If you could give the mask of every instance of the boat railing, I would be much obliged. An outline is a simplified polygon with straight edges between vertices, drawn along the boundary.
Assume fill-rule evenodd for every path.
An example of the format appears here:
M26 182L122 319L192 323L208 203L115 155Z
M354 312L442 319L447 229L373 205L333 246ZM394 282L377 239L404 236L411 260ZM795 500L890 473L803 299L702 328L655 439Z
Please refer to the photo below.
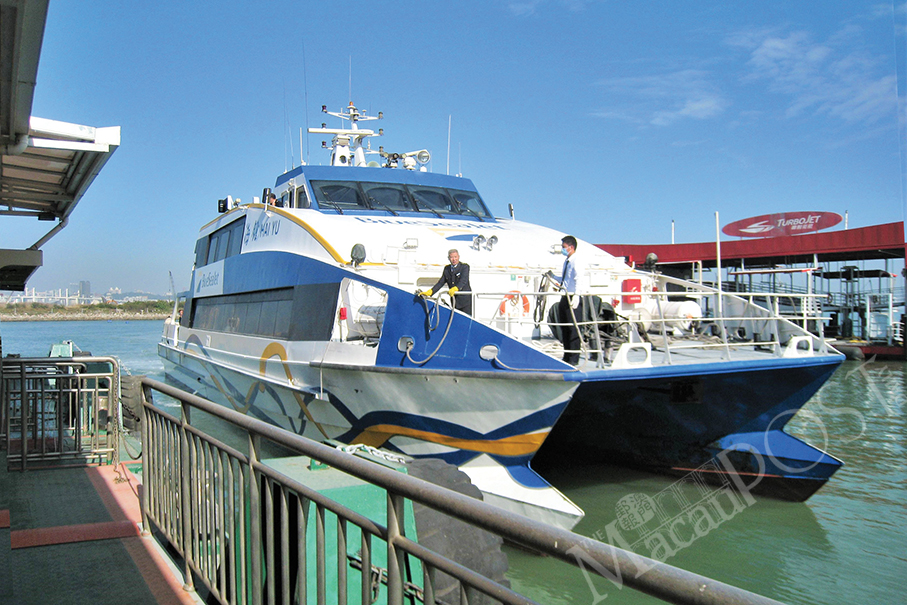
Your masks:
M583 573L603 576L619 587L625 586L674 603L776 603L769 599L566 530L538 522L400 472L389 465L369 461L348 450L315 442L157 381L143 377L143 470L142 511L145 536L154 527L182 558L185 589L192 590L197 577L220 603L358 602L371 604L378 599L394 605L406 602L442 603L435 593L435 569L452 577L460 594L459 603L529 604L535 601L418 543L417 536L408 535L410 504L417 503L497 535L509 543L551 557L552 564L579 567ZM376 519L360 514L310 485L282 473L262 460L263 446L269 442L380 489L378 499L386 503L384 518ZM203 432L193 422L199 417L212 416L232 427L230 434L245 444L235 448ZM178 401L178 417L153 404L153 392Z
M67 462L118 463L119 417L119 365L115 357L85 357L73 358L29 358L7 357L0 360L2 368L0 419L1 445L7 449L8 469L28 470L29 466L44 466Z
M557 335L563 330L572 327L581 333L582 350L569 352L581 353L598 367L613 366L611 358L620 347L663 351L663 363L673 364L672 353L719 349L729 358L738 350L751 349L769 350L778 356L797 356L827 352L827 346L823 337L825 317L821 312L825 295L760 292L727 292L697 284L691 290L689 282L661 276L661 289L654 291L623 291L608 293L609 301L599 296L583 296L583 317L549 315L564 295L556 291L517 291L472 293L474 309L492 309L476 319L519 338L528 339L553 355L562 352ZM641 301L629 311L621 310L617 302L628 299ZM686 301L696 302L695 312L687 315L678 304ZM666 284L673 284L676 288L669 291Z
M891 341L904 343L903 321L892 322L889 326L890 340Z

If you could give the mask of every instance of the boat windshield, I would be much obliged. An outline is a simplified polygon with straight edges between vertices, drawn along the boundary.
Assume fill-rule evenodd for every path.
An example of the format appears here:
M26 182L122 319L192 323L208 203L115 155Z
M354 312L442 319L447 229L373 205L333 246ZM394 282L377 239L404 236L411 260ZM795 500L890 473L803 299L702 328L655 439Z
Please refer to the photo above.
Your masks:
M311 181L315 199L320 208L325 208L339 210L364 210L368 209L357 182L343 181Z
M396 214L400 212L425 212L437 215L449 214L471 216L481 219L489 219L493 217L477 192L436 187L372 182L311 180L311 184L315 200L321 210L335 210L341 213L346 210L361 211L374 210Z

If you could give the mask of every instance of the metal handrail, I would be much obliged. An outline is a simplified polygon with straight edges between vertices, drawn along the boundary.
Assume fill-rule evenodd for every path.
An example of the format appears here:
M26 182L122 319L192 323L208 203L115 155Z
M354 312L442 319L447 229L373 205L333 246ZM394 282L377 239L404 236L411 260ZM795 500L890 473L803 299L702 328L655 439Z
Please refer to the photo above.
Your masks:
M672 364L671 352L686 349L717 349L715 344L702 342L696 343L689 339L674 341L669 337L674 325L681 319L665 317L660 300L668 298L682 296L697 298L720 297L727 300L739 299L738 303L744 305L744 315L727 314L728 303L722 305L724 311L717 317L703 317L696 320L701 324L715 324L718 328L718 337L729 359L733 350L748 347L770 348L780 357L783 353L780 321L790 323L789 329L802 331L802 335L814 337L815 349L823 353L826 349L822 334L824 320L829 319L822 314L820 304L806 304L826 298L824 294L812 294L792 295L788 293L724 292L704 286L698 286L696 290L679 292L675 291L662 291L644 292L646 296L655 297L659 317L654 317L608 320L578 321L574 323L550 322L545 318L501 316L497 308L492 316L477 318L491 325L498 321L504 321L508 325L514 325L560 327L574 325L578 328L591 327L593 336L597 336L601 327L612 325L617 326L637 323L642 321L654 324L661 333L664 349L665 363ZM522 297L537 301L550 297L560 298L564 295L558 291L534 292L497 292L472 293L474 304L477 299L505 300L508 296ZM800 299L801 313L787 315L780 312L781 299ZM583 351L568 351L598 355L598 367L604 367L606 348L601 346L589 346L583 341ZM739 340L729 338L727 325L734 325L738 328L750 327L750 338ZM773 329L767 332L775 337L759 340L764 327L758 329L756 324L773 321ZM814 322L819 333L818 337L810 335L806 328L809 322ZM687 286L686 282L663 277L666 283L675 283ZM624 291L610 294L614 297L641 293ZM764 299L770 303L768 308L756 303L754 299ZM819 314L807 312L810 308Z
M8 467L27 471L29 462L70 460L118 463L119 417L119 364L114 357L45 358L13 358L2 359L2 376L3 438L9 452L7 458ZM109 364L110 372L90 373L86 371L87 364ZM102 399L107 401L106 419L102 415ZM9 451L11 445L16 445L16 451Z
M457 580L465 592L477 591L505 604L529 603L533 601L425 548L405 536L404 501L417 502L500 536L505 540L539 552L671 603L767 604L775 601L570 532L529 519L281 429L154 380L143 377L143 426L145 488L142 493L143 524L147 534L153 523L184 558L185 587L192 588L192 572L198 575L216 598L225 603L291 602L290 578L296 573L296 590L306 590L305 534L313 502L315 507L317 589L318 603L327 602L325 524L325 510L337 515L338 602L346 603L346 526L351 523L362 530L361 586L363 603L370 603L373 577L371 537L385 541L387 552L387 603L402 605L405 595L421 590L425 603L434 602L429 570L440 569ZM260 462L261 441L265 439L384 489L387 501L387 521L384 526L366 518ZM191 426L191 411L197 409L209 413L244 431L248 437L249 453L240 452ZM152 390L180 401L180 419L153 406ZM408 558L421 562L423 570L423 587L414 587L405 582ZM289 506L294 499L297 513L297 537L302 546L288 543ZM290 548L300 552L296 569L289 569ZM282 536L272 534L276 514L281 515Z

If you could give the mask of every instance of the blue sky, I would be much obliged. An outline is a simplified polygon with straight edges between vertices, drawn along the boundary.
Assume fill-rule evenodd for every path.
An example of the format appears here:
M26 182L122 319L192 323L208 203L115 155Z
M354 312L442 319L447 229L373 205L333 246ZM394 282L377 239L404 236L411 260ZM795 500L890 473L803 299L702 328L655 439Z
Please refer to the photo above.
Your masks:
M678 243L713 240L715 210L723 223L770 212L809 210L848 211L850 227L903 220L903 123L898 122L898 90L905 95L905 4L850 1L681 2L552 0L461 2L128 2L51 0L33 109L36 116L94 126L122 126L122 144L77 208L70 225L45 246L45 264L28 283L42 291L89 279L96 293L112 286L164 293L172 270L178 290L187 288L197 228L215 216L217 199L229 195L248 201L300 160L299 128L340 122L320 113L322 103L337 111L351 100L372 113L384 112L382 145L393 152L429 148L434 172L446 172L450 118L450 171L473 179L492 211L503 217L512 203L518 219L541 223L596 243L669 243L673 218ZM4 246L30 246L49 225L19 218L0 225ZM327 162L320 136L312 135L301 152L311 164Z

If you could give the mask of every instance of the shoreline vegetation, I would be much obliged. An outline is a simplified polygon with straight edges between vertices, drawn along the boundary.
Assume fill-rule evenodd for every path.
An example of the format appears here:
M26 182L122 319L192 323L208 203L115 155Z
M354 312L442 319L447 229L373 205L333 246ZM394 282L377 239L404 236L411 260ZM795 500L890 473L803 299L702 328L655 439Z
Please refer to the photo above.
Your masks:
M32 303L0 304L0 322L55 321L129 321L152 320L162 321L171 315L173 303L168 301L136 301L120 304L106 304L64 306L42 303Z

